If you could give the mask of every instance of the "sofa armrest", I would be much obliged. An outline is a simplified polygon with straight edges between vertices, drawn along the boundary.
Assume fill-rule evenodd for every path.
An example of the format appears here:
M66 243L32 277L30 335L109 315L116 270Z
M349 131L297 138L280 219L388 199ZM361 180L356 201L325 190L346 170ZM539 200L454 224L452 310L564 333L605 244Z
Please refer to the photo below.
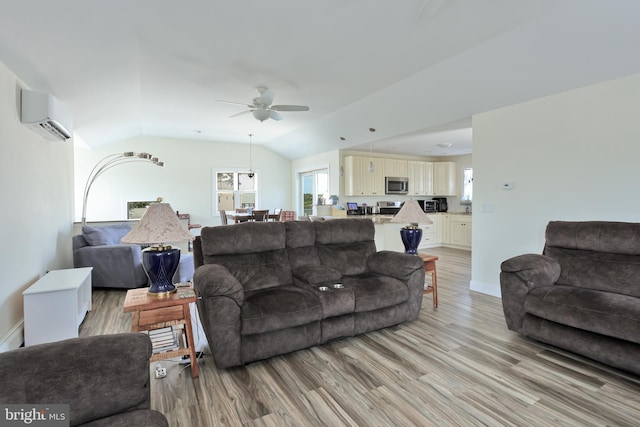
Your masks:
M524 254L508 259L501 264L501 272L514 274L529 287L544 286L548 286L554 284L560 276L561 270L560 264L555 260L547 256L536 254Z
M341 279L342 275L340 272L330 267L322 265L305 265L295 268L292 272L295 279L300 283L307 285L316 285L330 283L339 283Z
M216 297L227 297L231 299L241 306L244 301L244 290L241 283L230 273L226 267L216 264L206 264L197 268L194 274L194 288L198 296L203 298Z
M536 254L525 254L508 259L501 264L500 283L503 309L507 325L510 330L521 332L525 314L524 303L529 290L534 287L549 286L553 285L560 277L561 269L560 264L555 260L547 256Z
M194 289L198 296L197 305L200 319L217 367L221 368L242 365L241 352L242 343L241 336L242 321L241 316L241 309L244 302L244 290L241 283L222 265L212 264L206 264L197 268L194 275Z
M76 425L122 413L150 408L150 383L149 360L151 353L151 341L145 334L131 333L77 338L22 348L0 354L0 376L4 384L0 389L0 403L57 403L70 405L70 425Z
M405 281L417 270L422 270L424 266L422 259L416 256L403 253L383 250L373 254L368 258L367 263L369 269L373 272L383 275L390 276Z

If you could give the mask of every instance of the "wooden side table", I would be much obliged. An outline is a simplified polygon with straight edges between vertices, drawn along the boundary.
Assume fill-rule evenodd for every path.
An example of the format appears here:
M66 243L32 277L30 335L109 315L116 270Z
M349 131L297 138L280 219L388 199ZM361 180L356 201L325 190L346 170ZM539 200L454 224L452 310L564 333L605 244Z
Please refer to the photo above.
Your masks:
M153 354L150 361L164 360L186 355L190 356L192 378L197 378L199 374L195 349L189 304L196 302L195 292L190 288L178 288L177 292L166 298L157 298L148 295L148 288L128 289L123 307L123 312L133 312L131 327L132 332L137 332L158 329L169 326L184 325L184 332L187 342L187 346L165 352Z
M433 293L433 306L438 307L437 285L436 262L439 258L436 256L423 253L418 253L418 256L422 258L424 266L425 273L430 273L432 278L432 284L424 289L424 294Z

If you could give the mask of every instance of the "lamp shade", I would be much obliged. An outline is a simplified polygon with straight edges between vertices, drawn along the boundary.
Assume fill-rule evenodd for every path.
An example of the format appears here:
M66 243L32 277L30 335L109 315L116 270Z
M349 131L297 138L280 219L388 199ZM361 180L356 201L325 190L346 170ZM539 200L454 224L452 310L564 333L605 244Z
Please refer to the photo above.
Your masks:
M182 242L193 240L194 236L187 231L180 223L176 214L168 203L151 203L137 225L127 234L121 239L121 243L148 245Z
M432 224L433 222L424 212L416 200L410 200L405 202L400 210L390 221L396 223L423 224Z

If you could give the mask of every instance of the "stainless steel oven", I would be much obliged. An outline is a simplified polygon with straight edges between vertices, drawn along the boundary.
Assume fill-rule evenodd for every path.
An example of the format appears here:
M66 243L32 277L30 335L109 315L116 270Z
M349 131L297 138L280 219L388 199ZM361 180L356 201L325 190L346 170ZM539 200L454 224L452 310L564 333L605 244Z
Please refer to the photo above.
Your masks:
M408 181L409 181L407 177L385 177L385 194L408 194Z

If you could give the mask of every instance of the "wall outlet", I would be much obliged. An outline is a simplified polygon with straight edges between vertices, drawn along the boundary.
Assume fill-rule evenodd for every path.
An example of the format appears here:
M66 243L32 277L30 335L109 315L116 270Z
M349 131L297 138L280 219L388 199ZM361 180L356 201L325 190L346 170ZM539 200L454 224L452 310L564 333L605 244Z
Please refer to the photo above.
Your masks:
M514 183L512 182L503 182L502 185L502 189L505 190L512 190L514 187Z
M159 364L156 365L155 374L155 378L158 379L166 377L167 374L166 369L166 368Z

